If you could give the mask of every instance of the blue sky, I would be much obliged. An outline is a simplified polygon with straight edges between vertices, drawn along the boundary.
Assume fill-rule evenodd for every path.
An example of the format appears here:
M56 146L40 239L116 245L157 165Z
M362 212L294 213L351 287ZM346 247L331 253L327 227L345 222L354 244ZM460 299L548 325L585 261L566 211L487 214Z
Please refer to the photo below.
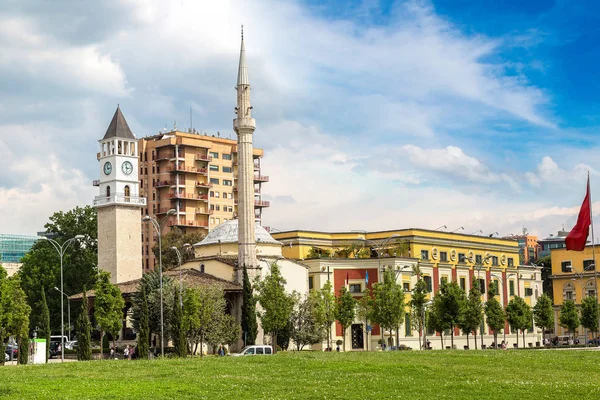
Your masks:
M364 1L268 0L224 1L109 0L75 5L68 0L52 2L8 0L0 4L0 153L6 167L0 171L0 217L3 233L35 233L54 211L91 203L97 189L90 185L100 172L94 152L118 103L137 137L152 135L165 126L187 128L191 104L196 129L231 138L240 25L245 24L247 54L257 129L254 142L265 149L264 172L272 177L263 194L273 204L265 213L265 224L281 229L389 229L407 227L435 228L441 225L508 234L520 232L523 227L542 237L573 224L584 192L586 171L591 171L594 200L598 194L598 111L599 5L591 1L481 1L452 0Z

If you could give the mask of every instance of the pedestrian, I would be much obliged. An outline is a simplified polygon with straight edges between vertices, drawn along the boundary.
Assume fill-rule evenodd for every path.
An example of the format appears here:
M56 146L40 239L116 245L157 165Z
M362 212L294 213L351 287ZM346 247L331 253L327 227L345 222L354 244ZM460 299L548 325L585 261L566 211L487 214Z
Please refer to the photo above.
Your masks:
M115 352L114 347L111 346L110 349L110 357L111 359L115 358Z
M135 346L132 346L130 350L130 359L135 359Z
M223 346L221 344L219 347L218 354L219 356L223 356L225 355Z
M129 359L129 345L127 345L124 350L123 356L124 354L124 359Z

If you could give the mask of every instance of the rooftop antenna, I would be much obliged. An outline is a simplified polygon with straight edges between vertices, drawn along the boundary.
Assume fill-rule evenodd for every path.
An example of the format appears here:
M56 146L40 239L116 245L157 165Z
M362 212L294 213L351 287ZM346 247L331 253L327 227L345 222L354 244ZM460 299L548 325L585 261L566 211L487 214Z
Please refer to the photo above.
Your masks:
M194 131L193 130L193 123L192 110L192 106L190 101L190 130Z

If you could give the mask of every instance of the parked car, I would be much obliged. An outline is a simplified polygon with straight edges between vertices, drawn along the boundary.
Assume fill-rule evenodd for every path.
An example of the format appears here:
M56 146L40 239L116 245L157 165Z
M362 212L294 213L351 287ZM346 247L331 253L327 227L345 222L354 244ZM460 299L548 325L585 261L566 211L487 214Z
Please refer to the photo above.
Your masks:
M49 357L51 358L58 357L62 354L61 353L59 350L59 346L60 342L58 341L51 341L50 343L49 352Z
M272 355L273 353L272 347L267 345L250 345L252 346L247 346L242 349L239 353L233 354L233 356L237 356L260 355Z
M6 347L5 353L7 357L5 357L6 360L10 360L11 358L11 352L12 354L12 360L16 360L18 357L18 346L9 344Z
M65 349L73 350L77 348L77 342L75 339L74 341L70 341L65 344Z

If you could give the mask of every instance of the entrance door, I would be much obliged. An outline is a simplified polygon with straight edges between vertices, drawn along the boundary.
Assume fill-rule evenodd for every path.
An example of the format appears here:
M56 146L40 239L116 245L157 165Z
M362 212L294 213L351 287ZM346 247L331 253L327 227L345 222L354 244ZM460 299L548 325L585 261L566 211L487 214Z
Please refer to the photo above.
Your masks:
M363 325L361 324L352 324L351 329L352 345L352 349L363 349L364 345L363 329Z

